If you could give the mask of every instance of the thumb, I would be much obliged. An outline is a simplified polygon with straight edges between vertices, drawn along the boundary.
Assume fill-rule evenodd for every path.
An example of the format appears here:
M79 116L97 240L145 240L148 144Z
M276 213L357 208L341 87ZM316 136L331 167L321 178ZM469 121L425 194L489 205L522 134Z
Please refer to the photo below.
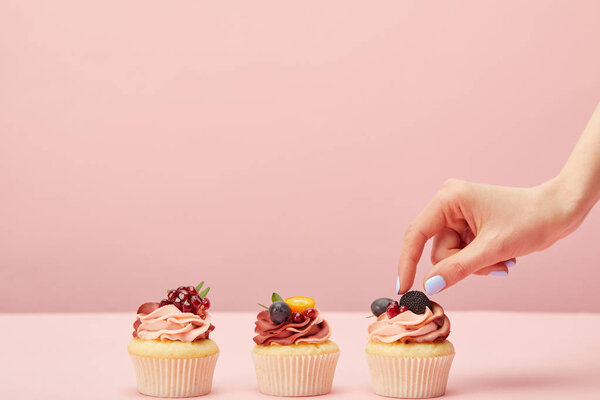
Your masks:
M429 295L435 294L457 283L463 279L479 270L483 267L495 264L498 261L493 258L495 255L486 250L486 246L482 242L482 240L477 236L470 244L458 252L438 262L430 272L426 276L424 280L424 288Z

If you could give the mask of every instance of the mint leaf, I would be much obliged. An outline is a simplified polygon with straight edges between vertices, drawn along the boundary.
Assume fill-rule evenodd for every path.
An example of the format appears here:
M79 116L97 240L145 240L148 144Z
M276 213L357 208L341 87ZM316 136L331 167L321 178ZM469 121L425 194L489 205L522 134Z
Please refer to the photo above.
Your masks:
M210 287L208 287L203 290L203 291L198 294L199 297L202 298L206 297L206 296L208 293L210 289Z
M283 298L278 294L274 292L273 292L271 297L272 303L278 302L279 301L283 301Z
M262 304L258 303L259 306L268 310L270 308Z
M196 289L199 293L201 289L205 282L203 280L201 283L197 285Z

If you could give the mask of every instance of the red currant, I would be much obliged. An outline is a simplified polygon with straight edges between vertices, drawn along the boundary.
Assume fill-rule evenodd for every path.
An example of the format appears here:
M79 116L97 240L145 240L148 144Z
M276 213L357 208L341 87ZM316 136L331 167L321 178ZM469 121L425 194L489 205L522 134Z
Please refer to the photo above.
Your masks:
M292 315L292 322L295 323L300 323L304 322L305 318L305 317L302 313L296 312L295 311Z
M303 314L307 317L311 319L315 318L317 314L316 310L313 308L308 308L304 310Z
M391 319L395 317L399 314L400 314L400 309L399 305L397 301L394 301L388 305L386 312L389 319Z

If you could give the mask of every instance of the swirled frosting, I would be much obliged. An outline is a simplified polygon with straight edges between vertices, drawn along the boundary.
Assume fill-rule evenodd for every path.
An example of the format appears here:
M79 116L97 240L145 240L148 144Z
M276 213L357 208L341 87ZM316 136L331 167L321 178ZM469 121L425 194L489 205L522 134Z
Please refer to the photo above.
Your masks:
M443 309L439 304L431 301L431 308L427 307L425 313L421 314L416 314L411 311L406 311L390 319L386 313L381 314L374 323L371 324L368 329L370 341L389 343L395 342L410 343L427 343L445 340L448 336L450 332L450 322Z
M133 326L134 329L133 336L141 339L150 340L167 340L187 342L208 338L210 333L214 328L210 321L210 315L206 313L199 315L193 313L183 312L173 305L167 305L160 307L158 303L143 303L137 311L137 318Z
M298 323L287 321L277 325L272 322L267 311L261 311L257 316L257 320L255 323L255 331L257 334L253 339L256 344L261 345L268 345L273 344L288 345L302 343L322 343L328 341L331 335L329 325L321 316L319 311L315 309L317 313L313 319L309 318L305 318L304 322Z

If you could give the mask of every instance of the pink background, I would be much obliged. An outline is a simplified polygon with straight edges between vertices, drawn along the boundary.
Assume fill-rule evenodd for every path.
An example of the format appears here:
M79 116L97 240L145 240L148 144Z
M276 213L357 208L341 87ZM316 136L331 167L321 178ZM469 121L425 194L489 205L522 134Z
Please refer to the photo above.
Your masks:
M252 310L275 289L285 295L315 296L321 309L367 311L372 298L393 295L398 254L404 229L447 177L497 184L523 186L538 184L558 172L600 98L600 2L588 1L337 2L160 2L111 0L99 2L63 1L0 1L0 311L131 311L144 300L160 299L169 287L206 280L214 288L211 298L215 310ZM597 207L578 231L549 250L520 259L508 278L473 277L437 297L447 308L564 311L600 311L598 254L600 211ZM425 255L418 281L430 264Z

